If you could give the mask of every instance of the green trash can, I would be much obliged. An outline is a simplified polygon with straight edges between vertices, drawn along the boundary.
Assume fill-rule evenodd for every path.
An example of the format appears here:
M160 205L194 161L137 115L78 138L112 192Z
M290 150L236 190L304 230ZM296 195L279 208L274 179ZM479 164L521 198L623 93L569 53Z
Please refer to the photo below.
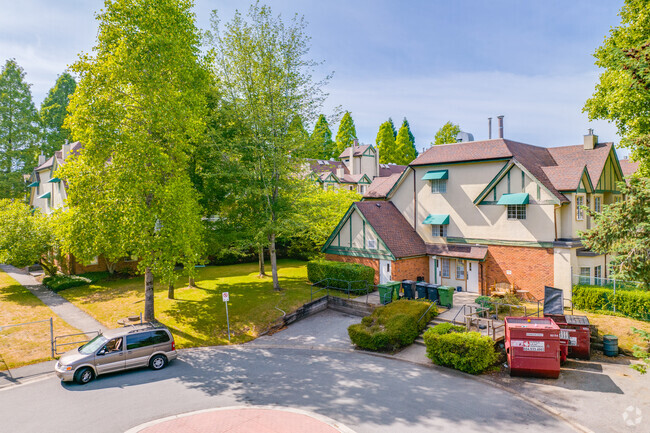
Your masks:
M391 299L398 299L400 298L399 294L401 286L401 282L397 281L390 281L385 284L385 285L391 288L392 292Z
M455 287L445 286L441 286L437 289L439 297L439 304L448 308L453 308L453 295L455 291Z
M392 286L388 284L378 284L377 287L379 293L380 301L381 305L385 305L391 302L392 302L393 294L393 286Z

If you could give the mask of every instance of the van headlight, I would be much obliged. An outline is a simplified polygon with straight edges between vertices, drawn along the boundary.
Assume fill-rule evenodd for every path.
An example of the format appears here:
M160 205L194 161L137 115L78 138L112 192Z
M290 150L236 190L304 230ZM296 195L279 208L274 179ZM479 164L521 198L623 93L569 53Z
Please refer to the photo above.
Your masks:
M60 365L59 364L59 369L62 371L70 371L72 370L72 366Z

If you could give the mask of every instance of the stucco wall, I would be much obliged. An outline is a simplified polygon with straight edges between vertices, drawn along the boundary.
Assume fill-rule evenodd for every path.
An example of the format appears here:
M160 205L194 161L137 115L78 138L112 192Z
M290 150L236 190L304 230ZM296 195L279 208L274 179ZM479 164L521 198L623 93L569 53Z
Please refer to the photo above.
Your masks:
M364 222L363 220L356 210L355 210L344 224L339 232L338 236L334 240L331 245L333 247L339 247L339 241L338 237L340 237L340 248L349 248L366 249L367 241L370 240L376 240L377 248L373 250L367 250L371 252L380 252L389 253L389 251L383 247L375 235L370 225L365 224L365 236L366 244L364 244ZM350 233L352 233L352 242L350 245Z

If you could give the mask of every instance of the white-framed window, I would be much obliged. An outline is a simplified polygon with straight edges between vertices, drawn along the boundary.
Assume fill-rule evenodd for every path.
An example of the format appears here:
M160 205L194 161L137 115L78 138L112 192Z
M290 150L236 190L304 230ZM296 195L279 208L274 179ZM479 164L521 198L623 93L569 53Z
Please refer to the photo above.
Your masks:
M89 263L89 265L97 265L98 263L98 256L95 256Z
M442 257L441 262L441 277L444 278L450 278L450 260Z
M360 194L364 194L366 191L366 185L359 185L359 192Z
M369 249L377 249L377 240L375 239L367 239L366 242L366 248Z
M507 205L507 219L512 220L522 220L526 219L526 205Z
M602 200L601 196L594 196L594 211L600 213L602 210Z
M581 208L584 204L584 196L576 196L576 220L580 221L584 220L584 210Z
M457 258L456 263L456 279L459 280L464 280L465 278L465 273L464 260L458 260Z
M602 277L602 268L599 264L599 266L594 267L594 283L597 285L601 285L602 283L601 279Z
M619 194L615 194L614 197L614 203L618 203L622 201L622 196Z
M447 179L433 179L435 180L431 180L431 189L432 193L446 193L447 187Z
M432 225L432 235L435 237L447 237L447 225Z
M580 267L580 273L579 284L583 285L587 285L590 284L591 274L591 268L587 267Z

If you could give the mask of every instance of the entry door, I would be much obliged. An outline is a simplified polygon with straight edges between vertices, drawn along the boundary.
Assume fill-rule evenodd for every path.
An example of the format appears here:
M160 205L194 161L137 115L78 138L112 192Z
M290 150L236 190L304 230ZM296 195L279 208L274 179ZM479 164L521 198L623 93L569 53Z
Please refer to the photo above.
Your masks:
M391 261L387 260L380 260L380 284L383 284L387 282L391 281Z
M435 257L430 257L429 260L429 281L433 284L439 284L439 266L438 259Z
M467 261L467 286L466 290L471 293L479 293L478 274L479 263L471 261Z

